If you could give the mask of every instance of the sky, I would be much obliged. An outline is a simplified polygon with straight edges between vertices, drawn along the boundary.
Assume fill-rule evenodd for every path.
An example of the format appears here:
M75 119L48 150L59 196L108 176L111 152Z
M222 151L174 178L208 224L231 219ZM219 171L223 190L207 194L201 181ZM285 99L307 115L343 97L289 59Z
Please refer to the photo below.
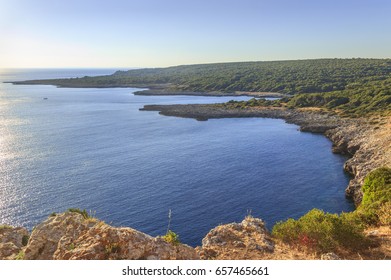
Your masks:
M162 67L176 65L220 62L281 60L323 58L349 58L353 57L384 58L391 58L391 0L385 0L191 0L94 0L0 0L0 68L37 68L86 67L117 68L132 67Z

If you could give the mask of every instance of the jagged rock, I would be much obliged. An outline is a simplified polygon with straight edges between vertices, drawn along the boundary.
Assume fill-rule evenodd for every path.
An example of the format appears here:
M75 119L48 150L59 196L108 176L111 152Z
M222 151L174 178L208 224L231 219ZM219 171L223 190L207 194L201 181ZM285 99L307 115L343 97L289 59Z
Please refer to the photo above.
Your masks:
M168 243L161 238L154 238L146 234L130 228L115 228L93 218L85 218L81 214L77 213L66 212L49 218L35 228L25 250L25 259L43 259L47 260L56 259L142 259L198 259L198 255L193 248L183 244L173 245Z
M334 253L330 252L331 253L322 254L321 256L321 260L340 260L340 257Z
M51 260L58 247L59 241L63 239L71 240L76 239L85 231L96 224L98 222L93 219L86 219L78 213L68 212L56 215L50 217L35 228L32 233L29 241L25 250L25 259Z
M0 226L0 260L7 259L15 259L15 258L27 241L29 234L26 228L19 227Z
M262 220L251 217L247 217L240 223L234 223L218 226L210 231L202 241L202 247L198 247L197 249L202 259L258 259L262 258L262 255L273 252L274 248L274 244Z
M198 256L194 249L189 246L181 244L175 245L170 244L159 237L154 238L146 234L130 228L115 228L103 223L100 223L84 232L76 239L72 240L64 238L60 240L58 248L54 254L54 259L126 259L130 260L145 259L153 260L164 259L198 259Z
M360 204L362 197L361 187L367 174L374 169L384 166L391 166L391 118L383 119L384 124L377 128L371 125L367 124L365 120L357 120L353 123L347 123L333 130L327 131L326 136L330 138L334 144L334 149L340 152L351 156L344 164L344 170L353 176L346 190L346 195L353 198L356 205Z

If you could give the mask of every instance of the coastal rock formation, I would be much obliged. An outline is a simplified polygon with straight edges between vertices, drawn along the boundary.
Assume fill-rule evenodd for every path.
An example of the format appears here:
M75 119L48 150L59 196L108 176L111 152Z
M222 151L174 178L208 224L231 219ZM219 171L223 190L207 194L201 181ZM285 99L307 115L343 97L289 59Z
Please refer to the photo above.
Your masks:
M90 259L95 259L99 260L108 259L147 260L158 260L162 259L167 260L194 259L198 259L198 256L193 248L189 246L181 244L173 245L166 242L163 238L159 237L154 238L146 234L130 228L115 228L101 222L95 226L84 232L76 239L64 239L60 241L57 249L54 255L54 259Z
M175 245L165 242L162 238L158 237L154 238L146 234L130 228L115 228L93 218L87 218L78 213L70 212L51 216L45 221L37 226L33 231L29 241L24 251L24 259L43 259L47 260L58 259L66 260L71 259L147 259L198 259L198 256L193 248L181 244Z
M346 125L342 125L326 132L326 136L332 140L333 144L333 151L339 153L347 155L351 157L344 163L344 170L353 176L346 190L347 196L352 197L357 205L361 202L362 196L361 187L364 181L365 176L371 171L382 166L391 166L391 118L384 118L380 120L381 124L377 126L366 123L363 121Z
M29 235L28 231L24 228L20 227L0 226L0 260L5 259L15 259L19 252L21 251L22 247L26 245Z
M344 255L337 256L333 253L318 255L303 248L286 244L281 241L272 239L262 220L248 216L240 223L235 223L220 225L210 231L202 241L202 246L195 248L182 244L172 244L167 242L161 237L152 237L146 234L130 228L116 228L94 218L86 217L78 213L67 212L62 214L53 215L36 227L29 238L27 230L19 227L0 226L0 260L26 259L31 260L100 260L121 259L134 260L138 259L147 260L159 260L226 259L276 260L325 259L390 259L391 245L391 232L389 226L385 226L368 229L366 234L377 246L364 250L360 254L348 252Z
M46 220L40 224L33 230L25 251L25 259L49 260L54 259L54 256L60 244L68 240L74 240L84 232L95 225L97 221L90 219L85 219L81 214L77 213L66 212L66 213L51 216Z
M248 216L240 223L232 223L218 226L210 231L202 241L202 247L198 247L197 249L202 259L260 259L265 258L265 255L273 252L275 245L262 220Z

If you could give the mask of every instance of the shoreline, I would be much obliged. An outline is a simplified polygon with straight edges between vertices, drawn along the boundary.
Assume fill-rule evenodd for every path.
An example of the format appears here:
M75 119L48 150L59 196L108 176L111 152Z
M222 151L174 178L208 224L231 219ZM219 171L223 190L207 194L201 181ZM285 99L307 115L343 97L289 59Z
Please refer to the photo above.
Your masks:
M332 152L348 156L349 158L344 164L343 170L352 176L345 191L346 197L353 199L356 206L360 204L362 197L361 187L365 177L370 171L383 166L391 166L391 118L385 118L383 126L372 125L368 119L354 119L344 118L324 112L318 110L290 109L278 107L253 107L244 109L234 108L225 108L221 106L212 104L189 104L187 105L146 105L139 111L158 111L160 115L178 117L191 118L201 121L206 121L213 118L243 118L254 117L284 119L286 122L298 125L300 131L323 134L333 142Z
M142 90L134 92L133 95L152 96L173 96L177 95L200 96L205 96L222 97L226 97L230 96L235 97L242 96L262 98L281 98L289 96L281 93L267 92L238 92L228 93L216 91L208 92L183 91L168 90L162 89L145 89L147 90Z
M192 91L187 91L172 89L167 85L143 84L116 84L98 85L80 84L76 82L73 84L68 82L73 79L57 79L56 81L46 80L38 80L16 81L6 81L2 83L9 83L15 85L48 85L55 86L59 88L136 88L140 90L134 92L133 95L152 96L174 96L179 95L198 96L202 96L225 97L230 96L234 97L243 96L262 98L279 98L288 97L291 95L275 92L258 92L240 91L230 92L212 91L208 92Z

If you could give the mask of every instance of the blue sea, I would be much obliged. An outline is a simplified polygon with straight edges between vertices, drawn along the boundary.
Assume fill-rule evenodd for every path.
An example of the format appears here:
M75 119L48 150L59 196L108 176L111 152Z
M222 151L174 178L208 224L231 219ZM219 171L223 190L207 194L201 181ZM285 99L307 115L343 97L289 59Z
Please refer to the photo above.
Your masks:
M161 116L158 112L138 111L146 104L211 103L227 102L233 97L156 96L135 96L135 88L76 89L47 86L14 85L2 82L28 79L90 76L114 73L115 69L16 69L0 70L0 224L21 225L30 229L53 212L61 212L71 208L87 209L97 217L113 225L131 227L154 236L165 234L168 223L168 211L172 211L171 229L178 233L182 242L198 246L209 230L220 224L240 221L249 213L264 220L270 229L275 222L291 217L296 218L315 207L334 213L353 210L353 204L345 199L344 191L349 179L343 171L344 157L331 153L331 142L322 135L299 132L297 125L287 124L282 120L255 118L214 119L202 122L191 119ZM248 99L241 96L235 100Z

